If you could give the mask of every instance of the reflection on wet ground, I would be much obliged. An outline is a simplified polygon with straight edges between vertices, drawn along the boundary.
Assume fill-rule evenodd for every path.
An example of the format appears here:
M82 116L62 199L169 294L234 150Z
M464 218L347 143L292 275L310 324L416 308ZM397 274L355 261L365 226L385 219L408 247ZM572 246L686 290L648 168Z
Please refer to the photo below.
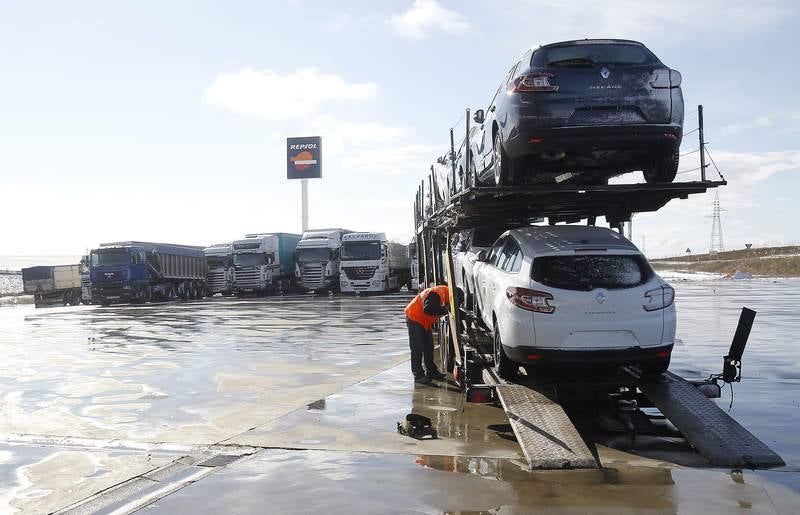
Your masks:
M292 298L233 300L219 298L203 302L100 308L11 309L0 311L0 354L5 358L0 364L0 409L6 415L0 419L0 433L70 435L94 438L122 438L134 440L212 443L236 434L363 379L406 358L407 342L401 315L406 296L377 299Z
M93 449L69 449L28 445L9 445L0 443L0 513L16 509L25 513L48 513L56 507L64 507L135 476L149 472L169 462L172 458L168 455L129 451Z
M750 472L734 475L714 471L628 466L613 469L527 472L511 461L503 459L418 455L377 455L315 451L295 451L273 450L241 461L197 484L188 487L152 505L151 510L166 513L252 513L267 511L274 513L337 513L360 514L387 513L643 513L727 513L749 507L755 513L797 513L800 507L797 496L783 486Z
M416 453L498 457L524 459L503 410L497 406L482 404L464 405L463 395L454 387L440 383L436 386L421 386L409 381L409 368L406 362L371 378L343 390L324 399L324 409L318 400L317 407L292 412L276 420L230 439L226 443L264 447L296 448L391 453ZM436 440L416 440L397 434L396 425L409 412L428 416L440 437Z
M800 281L758 281L677 283L680 344L674 352L673 370L687 377L704 377L719 370L742 304L759 311L744 360L744 382L736 387L732 415L784 457L789 466L774 471L758 472L678 467L676 448L657 440L640 439L635 455L612 447L627 448L626 442L597 441L596 449L602 470L526 472L519 467L524 461L502 410L491 405L463 404L462 394L447 386L419 387L410 380L407 360L407 337L402 312L407 296L357 298L297 297L257 299L212 299L200 302L102 308L86 307L39 309L17 307L0 309L0 471L0 513L8 504L27 511L56 509L153 466L153 445L166 441L178 454L181 446L220 444L232 448L245 445L268 449L233 464L149 507L167 512L346 512L350 513L463 512L528 513L532 510L571 512L722 512L750 508L755 512L800 513L800 444L792 425L797 420L800 350L793 344L798 325L794 312L800 303ZM441 439L418 441L397 434L395 424L411 411L431 417ZM59 437L94 439L93 449L63 446ZM720 402L727 410L729 391Z

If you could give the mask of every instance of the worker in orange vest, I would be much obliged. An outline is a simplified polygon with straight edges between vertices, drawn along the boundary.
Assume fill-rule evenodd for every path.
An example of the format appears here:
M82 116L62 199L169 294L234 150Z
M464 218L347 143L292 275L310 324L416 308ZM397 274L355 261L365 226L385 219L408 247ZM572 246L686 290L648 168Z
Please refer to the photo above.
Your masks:
M408 304L405 310L409 339L411 358L411 368L416 384L429 384L432 379L444 380L447 376L441 373L437 368L433 358L433 342L431 329L433 324L440 318L448 313L450 297L448 286L440 285L423 290Z

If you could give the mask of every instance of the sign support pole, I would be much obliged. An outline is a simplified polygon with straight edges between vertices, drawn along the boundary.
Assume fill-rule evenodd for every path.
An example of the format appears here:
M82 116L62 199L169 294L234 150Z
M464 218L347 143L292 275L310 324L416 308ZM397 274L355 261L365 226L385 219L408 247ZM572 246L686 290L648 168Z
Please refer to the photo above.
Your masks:
M308 179L301 179L302 211L302 231L305 232L308 230Z

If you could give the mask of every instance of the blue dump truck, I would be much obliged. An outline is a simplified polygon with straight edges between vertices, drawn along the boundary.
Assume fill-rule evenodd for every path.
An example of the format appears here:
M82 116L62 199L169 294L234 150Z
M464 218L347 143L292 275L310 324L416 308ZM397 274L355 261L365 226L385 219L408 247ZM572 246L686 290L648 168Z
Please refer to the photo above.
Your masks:
M142 303L150 300L197 299L206 296L206 258L202 247L132 241L102 244L90 253L91 265L90 274L92 303L106 305L119 302L135 302Z
M234 269L234 290L237 294L250 293L262 294L267 293L282 293L294 290L295 286L294 274L295 270L295 251L301 235L286 233L259 233L246 235L244 239L237 240L232 243L232 253Z

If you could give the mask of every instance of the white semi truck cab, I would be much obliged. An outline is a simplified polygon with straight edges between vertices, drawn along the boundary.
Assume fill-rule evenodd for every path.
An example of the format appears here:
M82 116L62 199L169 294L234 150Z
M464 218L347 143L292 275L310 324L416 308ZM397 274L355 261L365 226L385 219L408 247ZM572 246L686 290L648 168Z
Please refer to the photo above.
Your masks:
M295 254L296 261L295 270L295 275L299 288L309 291L338 291L340 283L340 254L343 236L353 231L337 228L331 229L317 229L304 232L297 246Z
M410 281L410 269L406 245L390 242L384 233L376 233L360 232L347 234L342 236L342 243L340 269L340 290L344 293L362 293L396 291L403 285L407 285Z
M234 269L233 276L233 288L236 293L283 293L291 290L293 286L294 254L300 235L284 233L273 233L269 234L248 234L244 239L233 241L232 246L232 257Z
M204 249L207 266L207 292L209 296L219 293L225 296L230 295L233 290L233 278L232 243L213 244Z

